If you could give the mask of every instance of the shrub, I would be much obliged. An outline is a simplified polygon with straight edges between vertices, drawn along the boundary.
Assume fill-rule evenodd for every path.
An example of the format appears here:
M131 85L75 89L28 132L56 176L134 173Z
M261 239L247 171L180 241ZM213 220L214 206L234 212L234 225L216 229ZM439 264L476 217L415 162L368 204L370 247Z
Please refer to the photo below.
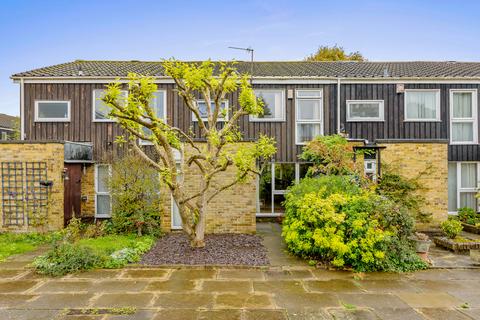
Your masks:
M463 207L458 210L458 214L457 216L458 220L467 224L474 225L475 225L480 222L480 218L475 210L471 208L467 207Z
M108 184L111 190L112 196L112 227L118 233L128 233L135 232L139 235L146 234L160 235L160 197L159 193L160 183L160 179L157 171L149 166L143 159L136 155L129 154L124 157L114 162L112 166L112 176Z
M282 234L290 251L300 256L325 262L337 267L351 267L358 271L386 270L391 271L408 271L426 267L415 254L407 238L413 231L413 220L407 212L390 200L376 194L373 190L360 188L349 176L324 176L317 178L304 179L297 185L292 187L286 197L285 205L286 211Z
M463 229L462 225L460 224L462 223L457 220L453 219L447 219L441 223L441 228L447 237L451 239L455 239L460 233Z
M52 250L48 251L45 255L34 258L33 265L38 273L53 276L59 276L78 271L92 269L102 265L103 261L102 257L91 249L87 247L74 244L62 243L54 246Z

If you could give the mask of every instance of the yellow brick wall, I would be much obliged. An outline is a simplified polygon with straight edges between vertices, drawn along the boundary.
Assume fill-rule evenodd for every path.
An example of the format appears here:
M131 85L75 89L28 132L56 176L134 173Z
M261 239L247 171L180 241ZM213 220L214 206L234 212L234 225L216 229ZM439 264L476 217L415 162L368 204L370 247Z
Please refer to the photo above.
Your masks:
M433 222L443 221L447 218L448 206L448 145L445 143L389 143L381 145L387 147L381 151L381 160L382 164L389 164L399 169L402 175L412 178L430 168L427 174L421 176L420 181L425 188L423 192L426 198L426 202L425 212L430 212L433 216Z
M206 233L255 233L256 229L256 179L251 177L244 183L238 184L220 193L208 206L207 210ZM184 176L184 181L187 188L193 192L198 191L200 187L201 176L199 170L194 166L188 167L183 164ZM164 211L162 218L162 230L168 233L171 229L171 197L169 191L164 187L162 187L163 204L165 204ZM224 172L218 175L214 182L223 184L234 180L236 169L231 167ZM186 157L188 157L188 150L186 150Z
M3 227L3 208L0 201L0 206L2 212L1 216L2 222L0 226L0 230L4 231L8 230L13 231L33 231L34 229L53 230L57 230L63 228L64 216L64 185L62 175L64 164L64 145L60 143L0 143L0 162L46 162L47 166L47 179L53 181L53 184L49 191L48 222L42 227L28 227L25 220L24 227L17 227L13 226ZM2 196L0 192L0 200Z
M81 201L81 217L93 217L95 213L95 176L94 178L95 170L95 166L93 165L89 165L84 169L81 180L81 195L87 197L86 201Z

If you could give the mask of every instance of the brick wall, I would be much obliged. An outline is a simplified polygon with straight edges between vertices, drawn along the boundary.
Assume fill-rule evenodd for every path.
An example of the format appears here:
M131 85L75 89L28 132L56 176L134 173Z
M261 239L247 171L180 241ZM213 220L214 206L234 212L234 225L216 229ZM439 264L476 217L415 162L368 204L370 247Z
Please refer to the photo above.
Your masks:
M81 217L94 217L95 213L95 176L94 178L95 170L95 165L90 165L86 167L81 179L81 193L82 197L86 195L86 200L81 202Z
M57 230L63 228L64 214L64 185L62 175L64 164L64 145L60 143L0 143L0 162L46 162L47 168L47 179L53 182L53 186L49 188L48 213L47 222L41 227L27 227L26 218L24 226L12 226L4 227L3 219L2 192L0 192L0 207L2 211L0 218L2 222L0 226L0 230L4 231L8 230L15 231L25 231L43 228L47 230Z
M387 143L382 145L387 147L381 151L381 158L382 164L389 164L398 168L401 174L407 177L414 177L429 168L428 173L420 177L420 182L425 188L423 192L427 200L425 211L433 214L433 223L447 219L448 205L448 145L445 143Z
M224 191L215 198L208 206L207 210L206 233L254 233L256 229L256 222L255 218L256 212L256 179L251 177L244 183L238 184ZM201 178L199 170L195 166L189 167L184 166L184 182L188 189L194 192L199 190ZM169 191L164 187L162 188L163 202L165 204L164 213L162 219L162 230L169 232L171 228L171 197ZM218 175L213 183L224 183L234 180L236 169L231 167L224 172ZM186 150L186 157L188 156L188 150Z

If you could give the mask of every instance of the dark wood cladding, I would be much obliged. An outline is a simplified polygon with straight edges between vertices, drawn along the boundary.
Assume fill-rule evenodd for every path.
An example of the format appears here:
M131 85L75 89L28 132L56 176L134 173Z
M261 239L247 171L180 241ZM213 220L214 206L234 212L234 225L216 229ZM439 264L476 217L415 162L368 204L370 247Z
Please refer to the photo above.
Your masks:
M112 156L125 152L125 147L115 144L116 137L125 133L118 125L112 122L92 122L92 90L105 88L104 84L52 83L25 84L25 132L27 140L62 140L93 143L94 160L99 161L109 160ZM441 122L404 122L404 94L396 94L396 84L358 84L341 84L341 124L351 138L374 141L378 139L425 140L432 141L449 139L449 89L479 89L480 85L464 84L406 84L405 89L441 89ZM323 89L324 125L324 134L332 134L336 132L336 98L337 88L335 84L286 84L258 85L254 88L281 89L285 91L286 113L286 122L250 122L247 116L240 119L238 124L245 140L255 140L262 134L274 137L277 142L278 151L275 157L276 161L292 162L297 160L302 147L295 144L295 94L293 99L288 99L288 90L307 89ZM385 122L346 122L346 100L384 100L385 114ZM192 121L191 113L184 105L180 97L175 93L173 84L160 84L159 89L167 90L167 116L170 123L184 130L192 129L195 134L199 135L198 125ZM34 100L71 100L71 122L34 122ZM480 145L450 145L449 150L449 161L480 161ZM237 105L238 93L234 93L228 97L229 107L234 109Z
M124 147L114 143L117 136L124 134L123 130L116 124L112 122L92 122L92 90L97 89L103 89L106 84L53 84L26 84L25 89L25 102L26 140L62 140L84 142L92 142L94 151L94 160L99 161L110 160L113 155L124 153ZM301 88L318 88L323 90L324 102L325 134L335 133L335 109L329 106L335 106L335 87L330 85L259 85L255 88L280 89L285 90L286 114L286 121L280 122L250 122L246 116L240 119L238 124L245 140L255 140L262 134L275 137L278 150L275 161L296 161L302 147L295 144L295 99L287 99L287 90ZM191 127L194 133L199 137L198 125L192 121L191 112L185 107L181 98L175 93L173 84L160 84L159 89L167 90L167 117L169 122L175 126L188 131ZM34 101L43 99L50 100L71 100L71 122L34 122ZM229 107L234 109L237 104L238 92L228 96Z

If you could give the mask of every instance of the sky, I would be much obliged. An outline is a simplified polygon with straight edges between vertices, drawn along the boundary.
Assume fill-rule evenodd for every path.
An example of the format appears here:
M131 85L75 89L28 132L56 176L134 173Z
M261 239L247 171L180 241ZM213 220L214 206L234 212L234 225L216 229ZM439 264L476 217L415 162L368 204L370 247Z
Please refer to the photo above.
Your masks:
M480 61L480 20L478 16L480 1L474 0L451 1L437 0L404 0L400 1L358 0L326 1L288 0L204 0L200 1L186 0L66 0L62 1L44 0L0 0L0 113L19 115L19 86L8 78L15 73L78 59L89 60L158 60L172 57L189 60L201 60L210 58L216 60L246 60L250 58L244 51L229 50L228 46L251 47L255 49L255 60L263 61L290 60L302 60L322 45L339 45L349 51L359 51L370 61L438 60Z

